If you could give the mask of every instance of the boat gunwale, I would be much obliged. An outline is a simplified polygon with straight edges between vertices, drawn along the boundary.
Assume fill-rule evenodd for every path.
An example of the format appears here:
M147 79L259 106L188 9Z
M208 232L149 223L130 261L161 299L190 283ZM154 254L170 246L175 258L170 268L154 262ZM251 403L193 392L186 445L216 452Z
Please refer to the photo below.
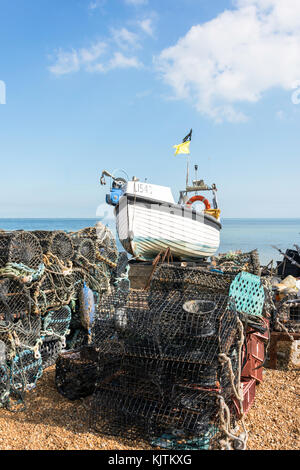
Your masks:
M173 204L168 202L152 199L149 197L144 197L139 195L125 194L121 197L121 199L120 200L125 197L130 200L132 200L138 202L149 202L155 205L161 205L168 206L168 207L182 210L184 207L184 210L196 215L201 216L211 222L218 227L219 230L222 230L222 223L212 216L208 214L203 213L203 214L200 213L193 208L190 208L186 206L177 203ZM119 202L118 206L117 207L119 206L120 202Z

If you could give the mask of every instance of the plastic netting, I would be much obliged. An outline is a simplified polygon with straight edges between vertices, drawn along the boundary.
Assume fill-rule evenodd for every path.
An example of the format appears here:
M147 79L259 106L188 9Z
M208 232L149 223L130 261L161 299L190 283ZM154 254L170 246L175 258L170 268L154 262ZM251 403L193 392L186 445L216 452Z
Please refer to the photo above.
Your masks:
M63 343L61 340L57 339L50 339L46 338L43 342L40 349L43 370L55 364L60 353L62 352L63 348Z
M265 295L264 288L261 283L260 277L246 272L240 272L236 277L232 283L230 288L229 295L235 299L237 310L244 313L255 316L260 316L262 315L265 299Z

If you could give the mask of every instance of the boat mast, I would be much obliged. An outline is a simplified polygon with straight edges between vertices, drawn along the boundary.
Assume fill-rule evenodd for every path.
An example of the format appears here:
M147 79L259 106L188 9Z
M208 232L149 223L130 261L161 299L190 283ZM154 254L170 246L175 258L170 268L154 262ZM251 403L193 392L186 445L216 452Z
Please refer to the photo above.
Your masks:
M189 183L189 155L187 155L187 166L186 181L186 187L188 187Z

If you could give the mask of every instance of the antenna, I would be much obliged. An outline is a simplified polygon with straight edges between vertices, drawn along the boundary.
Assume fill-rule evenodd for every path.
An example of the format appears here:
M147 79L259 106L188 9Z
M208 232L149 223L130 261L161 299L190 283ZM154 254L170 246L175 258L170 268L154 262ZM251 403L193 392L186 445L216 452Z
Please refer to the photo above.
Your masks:
M186 182L186 187L188 187L189 183L189 157L187 154L187 167Z

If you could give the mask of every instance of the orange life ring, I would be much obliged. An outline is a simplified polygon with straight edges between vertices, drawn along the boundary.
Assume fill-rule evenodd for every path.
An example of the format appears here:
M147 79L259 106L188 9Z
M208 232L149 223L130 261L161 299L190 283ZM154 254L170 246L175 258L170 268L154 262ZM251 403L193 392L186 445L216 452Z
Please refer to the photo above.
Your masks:
M186 204L186 205L191 206L194 202L199 201L203 202L205 206L206 210L212 209L211 208L211 206L208 200L203 196L199 195L194 195L196 196L191 197Z

